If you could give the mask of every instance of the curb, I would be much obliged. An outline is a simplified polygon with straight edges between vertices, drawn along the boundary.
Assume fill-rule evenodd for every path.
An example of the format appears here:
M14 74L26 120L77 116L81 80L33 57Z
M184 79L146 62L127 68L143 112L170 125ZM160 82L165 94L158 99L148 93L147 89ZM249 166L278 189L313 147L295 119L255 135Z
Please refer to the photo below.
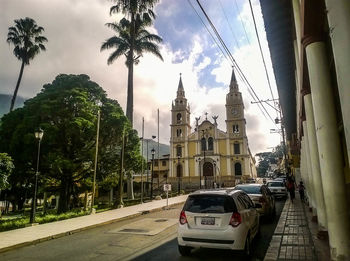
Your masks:
M145 211L144 211L137 213L128 215L124 217L112 219L101 223L95 224L85 227L76 229L61 233L45 237L30 241L12 245L12 246L7 247L3 248L0 248L0 253L2 253L22 247L30 245L34 245L38 243L44 242L52 239L56 239L62 237L70 235L86 230L94 228L124 220L136 217L150 213L166 210L166 206L161 206L163 207L159 207ZM168 207L180 205L184 203L185 201L181 202L175 203L169 204Z

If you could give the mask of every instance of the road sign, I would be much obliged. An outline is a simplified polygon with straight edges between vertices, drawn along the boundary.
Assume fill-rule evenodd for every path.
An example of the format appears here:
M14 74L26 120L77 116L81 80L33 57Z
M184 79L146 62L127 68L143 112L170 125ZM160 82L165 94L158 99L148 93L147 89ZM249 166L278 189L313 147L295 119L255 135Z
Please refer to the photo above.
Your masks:
M171 191L171 184L164 184L163 189L165 191Z

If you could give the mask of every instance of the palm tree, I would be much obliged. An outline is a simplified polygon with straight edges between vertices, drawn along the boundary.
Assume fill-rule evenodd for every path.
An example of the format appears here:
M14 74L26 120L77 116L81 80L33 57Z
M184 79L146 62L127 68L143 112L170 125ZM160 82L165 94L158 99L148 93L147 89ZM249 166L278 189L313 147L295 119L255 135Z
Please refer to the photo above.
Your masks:
M106 40L101 47L101 51L106 49L115 48L117 49L108 57L107 64L112 64L114 60L125 54L126 58L126 65L128 68L128 81L127 104L126 116L133 125L133 66L138 64L140 58L144 52L149 52L155 55L163 61L163 59L159 51L159 48L157 44L162 42L162 38L157 35L150 33L144 28L151 24L151 20L147 19L142 19L141 16L137 16L134 22L134 26L130 21L125 18L121 19L119 23L107 23L106 25L115 31L116 35ZM130 28L133 27L134 36L132 37Z
M15 20L14 19L15 25L14 27L9 27L9 31L7 37L7 42L14 45L13 53L22 63L19 76L17 82L13 96L11 101L10 112L13 110L19 87L23 73L24 66L29 65L29 61L33 59L41 50L45 51L46 49L43 43L48 41L47 38L41 35L45 28L37 25L33 19L27 17L23 19Z
M128 83L127 100L127 104L126 115L130 122L133 127L133 62L128 62L129 61L133 61L134 57L134 52L136 43L135 40L137 34L136 29L136 23L139 23L141 21L147 25L151 23L152 19L155 19L155 15L152 9L159 0L113 0L117 3L110 8L110 14L120 12L130 18L130 24L128 28L129 32L129 42L128 40L130 46L128 52L127 63L128 71Z

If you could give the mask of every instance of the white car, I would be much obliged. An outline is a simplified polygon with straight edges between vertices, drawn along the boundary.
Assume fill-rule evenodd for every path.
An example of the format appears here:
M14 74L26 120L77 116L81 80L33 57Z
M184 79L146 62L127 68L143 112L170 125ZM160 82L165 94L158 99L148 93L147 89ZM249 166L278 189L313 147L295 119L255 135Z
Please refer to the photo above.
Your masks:
M243 250L248 257L251 253L251 244L259 229L259 215L254 204L246 193L242 191L229 189L228 190L220 189L215 190L199 190L189 195L180 214L178 229L178 247L180 254L185 256L191 254L191 249L200 247L209 248L239 250Z
M267 185L271 192L276 198L279 197L287 198L288 196L288 192L283 181L274 181L276 180L267 182Z

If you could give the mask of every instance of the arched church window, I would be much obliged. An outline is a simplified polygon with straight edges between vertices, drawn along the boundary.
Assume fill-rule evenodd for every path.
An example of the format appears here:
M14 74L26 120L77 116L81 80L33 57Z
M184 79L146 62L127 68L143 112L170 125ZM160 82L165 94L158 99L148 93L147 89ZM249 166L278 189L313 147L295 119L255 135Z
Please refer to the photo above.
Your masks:
M201 149L202 151L206 151L206 139L203 137L201 140Z
M176 148L176 155L182 157L182 149L181 145L178 145Z
M210 137L208 139L208 149L209 151L213 151L213 139L214 138Z
M234 154L240 154L240 144L238 143L234 143Z
M241 163L237 162L237 164L236 162L234 166L235 172L236 177L238 175L242 175L242 170Z
M235 124L234 126L233 124L233 133L239 133L239 125Z
M178 113L176 117L177 117L177 123L181 123L182 119L182 114L180 113Z
M177 133L177 137L182 137L182 130L181 129L177 129L176 131Z

